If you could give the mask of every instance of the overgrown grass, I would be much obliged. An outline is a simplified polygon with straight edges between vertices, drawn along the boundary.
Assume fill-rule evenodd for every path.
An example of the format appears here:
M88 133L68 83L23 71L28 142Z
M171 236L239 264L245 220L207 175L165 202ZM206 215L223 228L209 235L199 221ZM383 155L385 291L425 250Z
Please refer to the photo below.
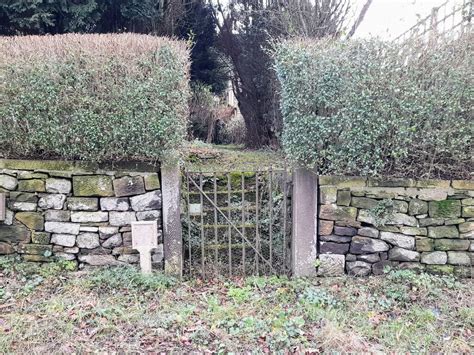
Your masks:
M160 351L265 352L269 351L360 352L471 352L473 344L474 311L472 307L473 283L470 279L459 280L449 277L439 277L405 271L392 272L384 277L295 280L274 277L225 280L197 280L180 282L158 273L144 277L134 268L116 268L66 273L64 266L50 265L43 268L26 267L3 261L0 267L0 352L12 353L83 352L107 351L140 352ZM33 286L27 286L39 275L43 280ZM30 292L21 292L26 286Z

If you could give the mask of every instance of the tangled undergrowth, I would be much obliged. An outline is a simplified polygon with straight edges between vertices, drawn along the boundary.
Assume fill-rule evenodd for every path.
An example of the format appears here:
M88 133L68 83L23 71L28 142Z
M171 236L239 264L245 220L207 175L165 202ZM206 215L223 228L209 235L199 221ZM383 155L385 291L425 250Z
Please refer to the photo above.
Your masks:
M304 279L292 280L274 277L261 277L227 280L196 280L180 282L159 273L144 277L132 268L99 269L77 272L67 271L68 263L52 264L40 268L36 265L16 264L10 259L0 259L0 352L13 353L57 353L107 351L135 352L168 351L254 352L261 353L278 351L341 352L471 352L474 344L473 280L468 279L460 280L405 271L393 271L382 277L358 278Z

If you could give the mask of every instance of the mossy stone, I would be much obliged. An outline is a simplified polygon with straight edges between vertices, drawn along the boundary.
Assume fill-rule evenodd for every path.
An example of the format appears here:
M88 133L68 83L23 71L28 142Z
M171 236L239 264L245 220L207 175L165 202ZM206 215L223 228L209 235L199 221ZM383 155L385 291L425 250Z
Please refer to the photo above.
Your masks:
M435 250L444 251L464 251L469 249L470 245L470 241L469 240L465 240L457 239L459 240L451 239L436 239L434 243L435 249Z
M0 225L0 242L9 242L13 243L18 242L24 242L29 240L31 234L29 230L25 226L21 225L13 225L9 226L5 225Z
M51 233L34 231L32 234L31 239L32 239L32 243L37 244L45 244L45 245L50 243L50 237L52 236L49 234Z
M416 237L416 250L420 252L426 252L433 251L434 249L434 240L429 238L423 237Z
M45 192L45 182L44 180L36 179L32 179L28 180L20 180L18 183L18 189L19 191L30 192Z
M454 239L459 238L459 234L458 230L456 226L440 226L436 227L428 227L428 236L435 239L448 238Z
M44 229L44 218L41 213L33 212L18 212L15 216L16 219L30 229L40 231Z
M52 255L52 245L31 244L22 244L19 249L20 254L21 253L37 255L50 256Z
M426 265L426 271L430 273L439 274L453 274L454 272L454 266L450 265Z
M337 205L344 206L349 206L351 202L351 191L349 190L339 190L337 193Z
M144 176L145 188L148 191L153 190L160 189L160 183L159 179L158 174L154 173L156 174L148 174Z
M429 201L429 216L433 218L456 218L461 216L461 202L458 200L445 200L441 201Z
M424 201L416 199L412 199L409 203L408 213L411 215L422 215L427 213L428 211L428 203Z
M474 206L464 206L462 209L462 217L471 218L469 217L474 217Z
M110 176L102 175L92 175L88 176L73 176L73 191L75 196L85 197L88 196L99 196L103 197L110 196L114 196L114 192L112 183L112 179Z
M38 254L26 254L24 255L23 256L23 260L27 262L52 262L54 259L50 256L46 256Z

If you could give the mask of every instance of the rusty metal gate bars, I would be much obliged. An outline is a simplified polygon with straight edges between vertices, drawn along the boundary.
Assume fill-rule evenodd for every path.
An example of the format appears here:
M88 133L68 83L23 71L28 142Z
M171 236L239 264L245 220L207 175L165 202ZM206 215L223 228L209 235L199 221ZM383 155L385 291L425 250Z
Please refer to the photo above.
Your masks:
M220 275L235 276L274 274L288 274L290 266L289 254L291 227L291 210L290 206L291 190L291 175L287 168L279 169L270 169L241 172L230 171L224 172L196 172L184 171L184 186L185 214L183 222L184 231L184 242L185 272L190 275L199 275L203 277L211 277Z

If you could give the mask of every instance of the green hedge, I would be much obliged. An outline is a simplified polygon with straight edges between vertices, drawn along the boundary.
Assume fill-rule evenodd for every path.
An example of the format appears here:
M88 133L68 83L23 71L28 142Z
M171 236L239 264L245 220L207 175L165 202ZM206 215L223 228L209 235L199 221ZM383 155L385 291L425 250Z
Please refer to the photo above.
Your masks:
M68 34L57 36L33 36L0 38L0 156L11 157L81 159L95 161L140 160L162 160L176 155L186 134L189 90L189 53L186 43L152 36L131 34L88 35Z
M298 163L317 168L320 173L360 175L383 175L419 177L458 177L469 178L472 170L474 82L474 36L470 34L453 41L439 41L429 45L417 43L390 43L377 40L337 41L326 40L317 42L302 40L285 41L275 45L274 55L282 92L281 105L284 118L283 144L289 158Z

